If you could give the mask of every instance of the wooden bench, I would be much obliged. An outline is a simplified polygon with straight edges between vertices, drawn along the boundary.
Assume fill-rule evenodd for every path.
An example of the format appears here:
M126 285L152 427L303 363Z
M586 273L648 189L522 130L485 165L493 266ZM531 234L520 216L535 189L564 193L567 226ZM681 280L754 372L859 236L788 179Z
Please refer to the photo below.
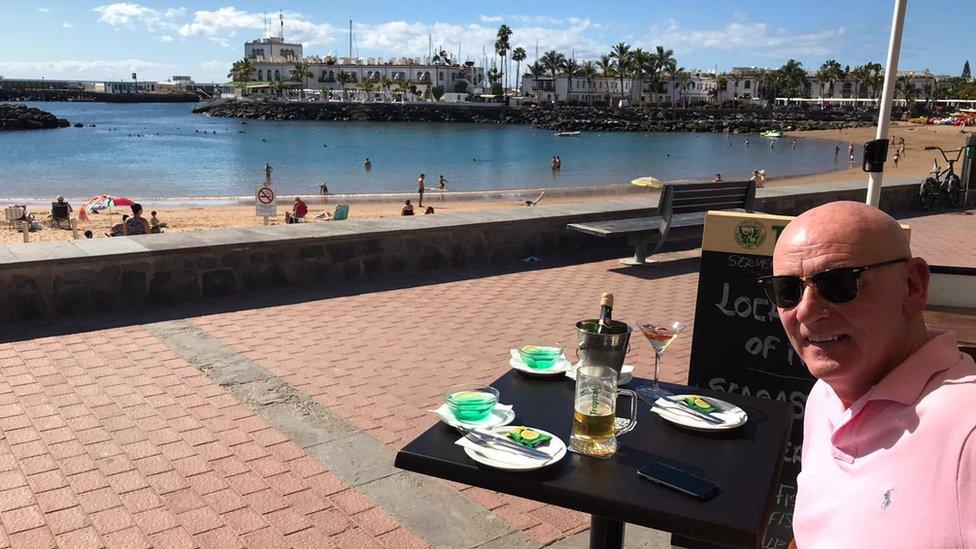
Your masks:
M704 226L705 212L712 210L735 210L752 211L755 198L755 182L751 181L734 182L678 184L663 184L657 216L569 224L567 228L602 237L627 236L635 248L634 256L620 262L630 265L642 265L651 261L648 256L658 252L666 241L672 229L695 228ZM658 237L656 245L652 252L648 253L650 242L656 233Z

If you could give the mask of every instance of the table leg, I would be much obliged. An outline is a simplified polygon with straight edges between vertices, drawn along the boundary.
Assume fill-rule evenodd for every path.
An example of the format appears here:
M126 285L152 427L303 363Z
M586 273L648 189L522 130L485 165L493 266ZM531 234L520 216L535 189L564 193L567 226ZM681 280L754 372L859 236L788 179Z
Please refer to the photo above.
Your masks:
M622 549L623 545L624 535L625 523L620 521L609 519L596 515L591 515L590 549Z

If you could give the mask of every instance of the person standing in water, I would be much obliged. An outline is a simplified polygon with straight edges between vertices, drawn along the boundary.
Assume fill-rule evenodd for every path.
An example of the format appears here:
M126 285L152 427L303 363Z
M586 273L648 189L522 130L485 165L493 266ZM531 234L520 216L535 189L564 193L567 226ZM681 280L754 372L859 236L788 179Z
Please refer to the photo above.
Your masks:
M418 207L423 207L422 200L423 202L423 197L425 190L425 174L421 173L417 181L418 191L419 196Z
M370 172L372 168L372 164L369 158L367 157L363 163L363 167L366 172Z
M268 161L266 164L264 168L265 174L265 185L270 185L272 184L271 180L271 176L273 169Z

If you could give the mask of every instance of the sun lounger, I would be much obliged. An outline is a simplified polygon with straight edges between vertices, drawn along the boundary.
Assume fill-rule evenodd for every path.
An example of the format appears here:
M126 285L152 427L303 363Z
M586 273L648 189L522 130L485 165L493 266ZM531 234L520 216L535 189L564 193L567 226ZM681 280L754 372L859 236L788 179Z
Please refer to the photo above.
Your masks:
M348 217L349 205L343 204L338 204L333 213L323 212L315 216L314 221L335 221L346 220Z

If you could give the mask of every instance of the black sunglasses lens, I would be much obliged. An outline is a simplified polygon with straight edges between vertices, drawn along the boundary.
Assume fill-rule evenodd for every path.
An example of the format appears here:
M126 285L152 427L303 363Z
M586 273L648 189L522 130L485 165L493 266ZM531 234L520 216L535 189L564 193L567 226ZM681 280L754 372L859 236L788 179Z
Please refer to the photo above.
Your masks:
M816 285L818 292L827 300L834 303L846 303L851 301L857 297L858 291L858 274L852 270L846 269L838 269L821 273L812 277L813 281Z
M778 307L788 309L796 306L801 299L804 285L800 279L793 277L773 277L763 281L763 288L768 298Z

